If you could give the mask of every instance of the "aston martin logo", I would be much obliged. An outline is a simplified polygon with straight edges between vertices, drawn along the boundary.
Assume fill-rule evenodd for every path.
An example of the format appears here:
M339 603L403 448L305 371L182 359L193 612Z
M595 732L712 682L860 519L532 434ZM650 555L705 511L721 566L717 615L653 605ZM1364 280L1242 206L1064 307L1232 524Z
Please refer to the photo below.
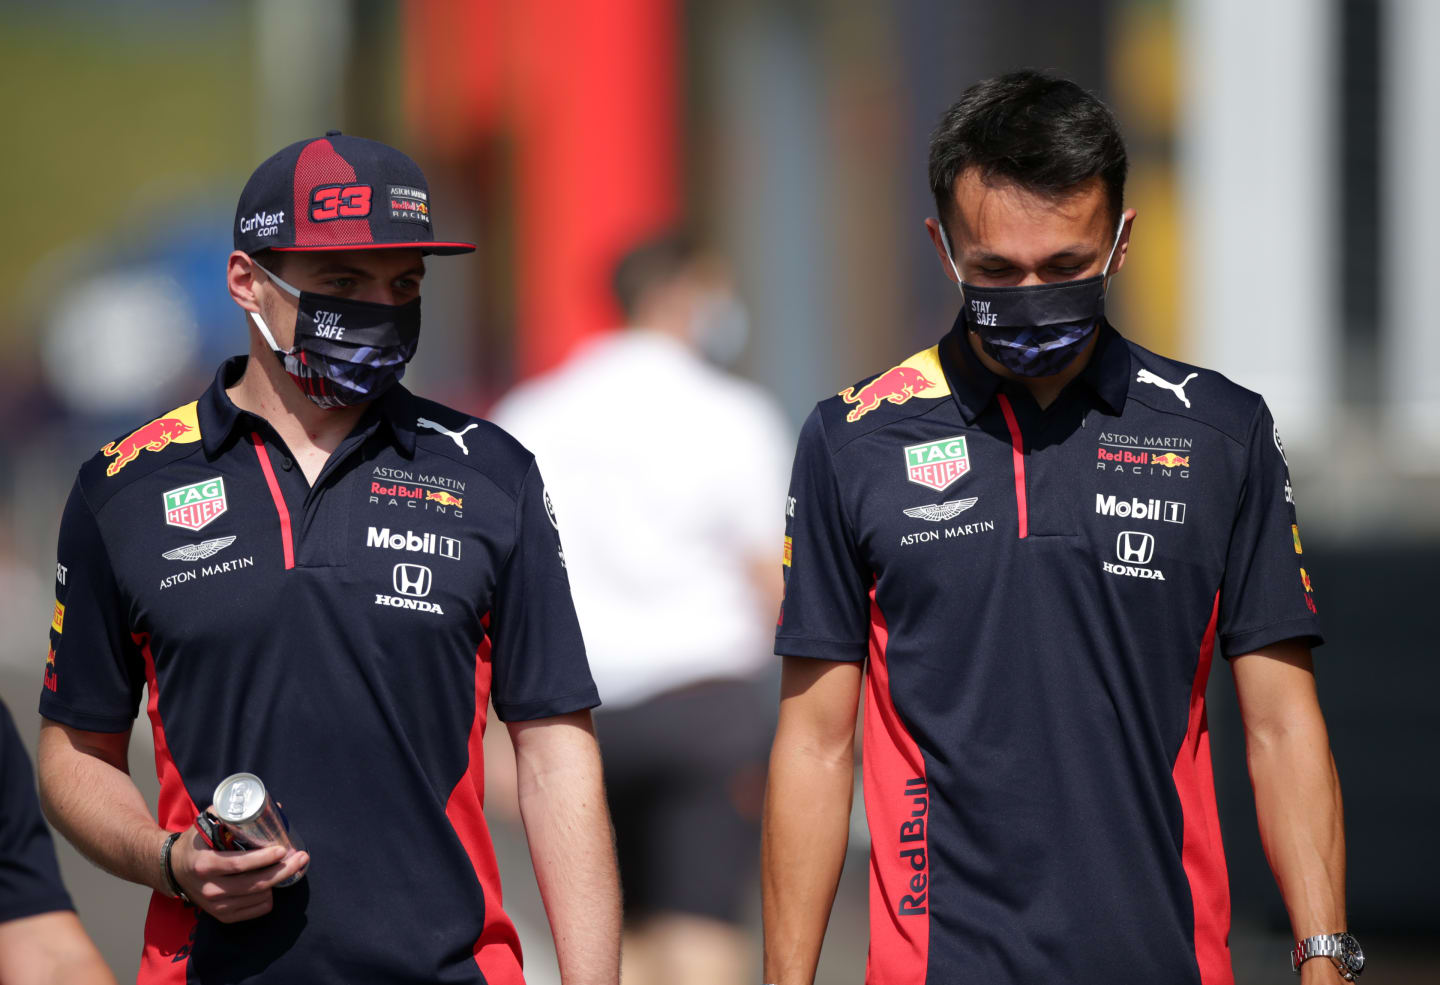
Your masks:
M921 519L933 522L941 522L949 520L972 507L978 500L978 496L937 503L902 510L905 515L917 519Z
M162 557L169 560L192 562L207 558L215 554L232 544L236 539L235 535L206 540L196 544L186 544L163 553Z

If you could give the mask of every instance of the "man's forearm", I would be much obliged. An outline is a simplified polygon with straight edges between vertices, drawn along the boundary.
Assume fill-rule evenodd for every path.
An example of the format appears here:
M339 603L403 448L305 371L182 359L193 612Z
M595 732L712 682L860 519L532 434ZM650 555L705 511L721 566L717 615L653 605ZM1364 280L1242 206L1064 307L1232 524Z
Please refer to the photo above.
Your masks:
M544 743L535 742L536 733L515 736L518 798L536 877L554 939L563 985L617 985L619 980L621 900L613 837L604 792L599 752L586 714L574 724L547 724Z
M1325 728L1317 710L1313 718L1288 728L1248 734L1247 757L1254 790L1261 838L1268 859L1284 898L1297 939L1346 929L1344 900L1345 856L1341 794Z
M167 834L157 824L129 774L112 763L75 747L60 726L48 725L42 729L37 758L37 767L42 803L47 818L81 853L105 870L121 878L167 893L160 864L160 851Z
M847 846L854 771L851 745L825 755L790 736L782 719L770 763L764 814L762 848L762 896L764 935L764 982L780 985L809 985L813 981Z

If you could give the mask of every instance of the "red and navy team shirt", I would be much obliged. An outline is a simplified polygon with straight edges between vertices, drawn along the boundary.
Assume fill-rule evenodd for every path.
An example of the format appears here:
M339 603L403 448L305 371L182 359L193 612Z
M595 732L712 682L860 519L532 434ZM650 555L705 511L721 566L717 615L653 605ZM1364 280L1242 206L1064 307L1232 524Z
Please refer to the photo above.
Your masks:
M1287 639L1321 642L1282 443L1263 399L1218 374L1159 357L1102 326L1091 361L1047 409L979 364L959 322L939 344L817 406L801 432L787 511L786 590L775 649L781 655L866 662L863 787L872 845L869 985L1083 981L1230 984L1228 884L1214 796L1204 698L1211 663Z
M87 731L129 730L144 693L155 742L161 826L187 828L225 775L246 770L262 777L313 858L305 880L275 892L273 913L227 926L181 902L155 894L146 924L140 982L442 982L516 985L522 981L517 933L503 912L494 853L481 808L487 699L505 721L532 720L598 705L570 595L556 520L532 456L500 429L393 387L369 406L353 433L333 453L312 487L268 423L235 407L226 393L245 369L243 357L225 363L205 395L108 444L81 468L63 515L42 716Z

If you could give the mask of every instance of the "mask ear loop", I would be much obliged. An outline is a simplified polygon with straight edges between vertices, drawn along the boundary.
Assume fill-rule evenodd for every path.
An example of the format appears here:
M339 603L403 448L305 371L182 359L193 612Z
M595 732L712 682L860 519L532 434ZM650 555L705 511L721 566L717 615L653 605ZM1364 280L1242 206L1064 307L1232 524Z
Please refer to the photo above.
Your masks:
M1115 236L1104 267L1102 273L1105 279L1103 284L1102 299L1108 291L1109 280L1114 275L1109 271L1126 224L1126 220L1122 210L1122 215L1118 224Z
M937 223L945 253L955 276L955 281L962 297L962 304L965 296L963 282L956 266L946 232L943 224L943 220L937 219Z
M271 349L276 353L287 354L294 350L286 350L279 347L265 322L258 312L249 312L250 317ZM298 299L301 294L300 290L292 286L259 263L251 256L252 262L256 267L264 272L269 279L282 289Z

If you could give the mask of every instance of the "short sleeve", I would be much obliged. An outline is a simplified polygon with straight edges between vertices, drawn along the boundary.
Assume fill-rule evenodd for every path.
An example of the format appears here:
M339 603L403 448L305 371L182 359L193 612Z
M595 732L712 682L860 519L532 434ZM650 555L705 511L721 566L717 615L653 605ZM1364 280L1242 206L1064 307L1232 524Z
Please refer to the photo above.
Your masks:
M0 703L0 923L48 912L74 909L61 881L52 840L40 809L29 759L7 707Z
M491 697L500 718L506 721L529 720L568 713L596 706L600 701L589 667L571 595L555 513L537 467L532 461L518 496L515 545L500 573L489 628L493 674Z
M77 481L69 497L61 520L56 567L56 599L50 627L50 645L39 709L42 716L78 729L101 732L121 732L130 727L137 713L145 679L143 661L128 628L127 608L119 591L97 521Z
M852 530L845 516L823 424L818 408L805 422L798 443L787 502L783 565L785 589L776 636L776 654L858 662L866 658L869 628L868 590L872 580L859 558Z
M1269 410L1262 401L1249 437L1247 470L1228 549L1221 589L1218 631L1224 656L1234 657L1283 640L1297 638L1314 647L1322 642L1312 577L1305 564L1292 487L1281 440Z

